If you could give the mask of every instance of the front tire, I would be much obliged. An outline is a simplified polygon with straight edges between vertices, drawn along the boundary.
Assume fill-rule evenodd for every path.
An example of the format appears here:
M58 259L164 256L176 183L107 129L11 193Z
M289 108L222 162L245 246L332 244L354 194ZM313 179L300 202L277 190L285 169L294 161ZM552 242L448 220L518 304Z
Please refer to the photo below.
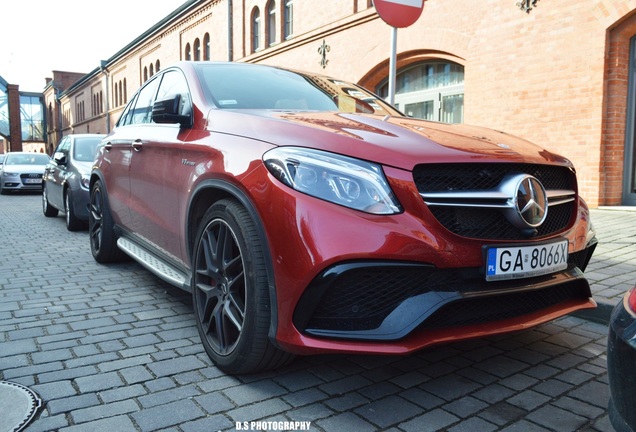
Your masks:
M48 195L46 185L46 183L43 187L42 194L42 203L43 213L45 217L56 217L58 214L58 210L52 206L51 205L48 199Z
M200 336L206 352L219 369L231 374L252 373L281 366L290 361L293 356L274 347L268 337L271 315L267 269L263 249L254 223L245 209L233 200L222 200L211 207L204 216L197 233L194 253L192 287L194 311Z
M89 236L92 255L97 262L104 263L119 261L125 258L125 254L116 246L116 239L114 229L114 224L106 196L101 181L97 180L91 188L89 211Z
M71 195L71 191L69 188L64 195L65 218L66 222L66 226L68 231L77 231L83 229L85 225L84 221L80 220L77 216L72 205Z

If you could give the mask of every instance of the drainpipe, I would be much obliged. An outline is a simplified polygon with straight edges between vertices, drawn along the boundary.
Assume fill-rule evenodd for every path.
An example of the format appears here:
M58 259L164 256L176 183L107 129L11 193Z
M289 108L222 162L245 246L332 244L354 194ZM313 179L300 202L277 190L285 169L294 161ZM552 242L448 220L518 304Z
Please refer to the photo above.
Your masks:
M228 30L227 39L228 37L228 61L233 61L233 4L232 0L227 0L228 6L227 14Z
M107 62L102 59L100 68L102 73L104 77L103 81L105 90L105 104L104 108L106 115L106 134L110 133L110 107L109 102L110 98L109 93L109 85L108 80L109 76L109 72L106 66Z

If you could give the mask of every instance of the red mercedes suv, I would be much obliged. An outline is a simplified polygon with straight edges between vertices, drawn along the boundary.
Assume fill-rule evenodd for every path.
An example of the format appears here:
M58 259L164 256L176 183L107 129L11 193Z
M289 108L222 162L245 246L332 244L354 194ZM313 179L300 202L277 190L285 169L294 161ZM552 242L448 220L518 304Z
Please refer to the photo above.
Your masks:
M289 361L293 355L325 352L402 354L438 343L523 329L580 309L596 307L583 272L597 244L586 204L578 194L575 170L569 160L509 134L478 127L444 124L408 118L370 92L354 84L329 77L252 64L200 62L181 62L156 74L130 99L114 129L100 144L90 181L90 240L93 256L100 264L130 256L164 280L191 292L197 325L205 350L218 367L229 373L246 373L277 367Z

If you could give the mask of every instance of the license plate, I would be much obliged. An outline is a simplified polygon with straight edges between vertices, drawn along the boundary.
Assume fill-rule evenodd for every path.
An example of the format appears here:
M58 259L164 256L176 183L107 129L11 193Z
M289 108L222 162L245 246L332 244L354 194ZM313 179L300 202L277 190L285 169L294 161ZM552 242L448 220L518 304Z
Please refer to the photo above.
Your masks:
M36 178L28 178L30 179L25 179L25 184L38 184L42 183L42 179Z
M567 268L568 250L568 241L565 240L557 242L538 245L514 247L516 246L492 247L487 249L486 280L491 281L531 277L553 273Z

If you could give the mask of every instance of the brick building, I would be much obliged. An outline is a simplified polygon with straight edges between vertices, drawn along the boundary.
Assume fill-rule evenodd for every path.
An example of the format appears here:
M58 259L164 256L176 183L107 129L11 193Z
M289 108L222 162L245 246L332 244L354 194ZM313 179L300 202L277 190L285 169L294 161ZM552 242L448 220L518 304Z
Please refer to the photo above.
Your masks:
M636 0L585 0L552 2L533 0L482 0L474 3L463 0L427 0L421 17L415 25L397 32L398 70L395 101L401 110L416 117L481 125L513 133L569 157L579 172L579 191L592 207L603 205L636 205L634 133L636 128L636 84L635 73ZM359 83L385 96L392 29L379 18L370 0L190 0L69 87L56 85L61 78L54 77L45 90L49 129L49 148L67 133L104 133L112 129L130 95L153 74L179 60L204 60L253 62L317 71Z

